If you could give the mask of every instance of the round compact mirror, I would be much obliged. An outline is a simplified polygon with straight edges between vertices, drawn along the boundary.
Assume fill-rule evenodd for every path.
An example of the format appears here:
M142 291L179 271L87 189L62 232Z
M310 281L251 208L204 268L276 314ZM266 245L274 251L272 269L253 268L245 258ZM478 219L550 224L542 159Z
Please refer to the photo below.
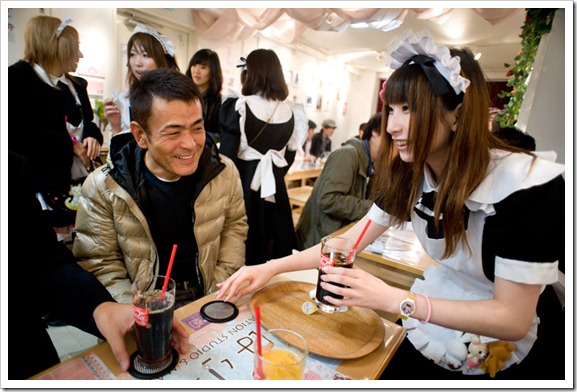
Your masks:
M217 300L204 304L200 310L200 313L203 318L210 322L219 323L223 323L232 320L237 316L239 312L237 307L233 303Z

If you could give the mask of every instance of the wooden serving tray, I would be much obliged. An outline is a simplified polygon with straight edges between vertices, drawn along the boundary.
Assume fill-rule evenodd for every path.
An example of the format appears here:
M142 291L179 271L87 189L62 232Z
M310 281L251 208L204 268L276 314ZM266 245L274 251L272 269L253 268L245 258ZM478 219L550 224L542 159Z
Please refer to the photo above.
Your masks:
M250 301L250 308L253 313L256 306L260 307L262 326L267 329L279 328L292 330L303 336L307 342L311 353L331 358L348 359L361 357L375 350L382 342L385 336L385 328L382 320L373 310L357 307L350 307L347 312L339 312L330 314L319 310L310 315L305 314L301 308L304 301L315 301L309 297L309 292L316 287L310 283L290 281L271 284L254 293Z

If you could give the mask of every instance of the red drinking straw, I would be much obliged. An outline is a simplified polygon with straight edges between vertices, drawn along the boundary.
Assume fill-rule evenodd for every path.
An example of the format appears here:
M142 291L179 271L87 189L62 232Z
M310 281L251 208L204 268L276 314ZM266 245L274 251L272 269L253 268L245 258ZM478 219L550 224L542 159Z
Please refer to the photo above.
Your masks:
M163 285L162 290L162 294L164 295L166 291L168 284L173 264L177 248L177 244L174 244L173 246L171 255L167 271Z
M353 249L349 254L347 258L346 262L347 264L350 260L350 259L355 252L359 245L370 224L371 224L371 220L369 219L366 224L353 247Z
M263 379L262 366L260 358L262 357L261 324L260 311L260 307L255 306L254 310L255 312L256 332L257 338L256 336L257 342L256 340L257 346L257 355L258 357L256 363L255 378L261 380Z

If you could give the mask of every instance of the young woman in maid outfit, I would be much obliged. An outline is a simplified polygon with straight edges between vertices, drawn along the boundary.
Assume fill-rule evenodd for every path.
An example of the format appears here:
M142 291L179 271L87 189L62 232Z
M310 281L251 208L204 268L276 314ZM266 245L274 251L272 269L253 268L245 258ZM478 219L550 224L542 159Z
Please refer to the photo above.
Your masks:
M128 56L126 81L129 87L135 82L139 80L144 72L160 68L179 69L175 59L175 49L173 43L166 37L147 26L137 24L127 44L127 50ZM130 111L130 103L128 97L128 91L123 92L115 92L112 97L104 100L104 114L110 124L112 132L108 161L128 141L133 138L129 128L132 117Z
M272 258L290 255L296 246L293 219L284 177L295 158L297 148L304 143L308 125L303 105L292 103L286 99L289 93L279 58L272 49L255 49L243 61L241 74L242 96L238 97L231 94L222 102L220 119L222 131L222 137L219 151L233 160L238 168L241 176L249 227L246 245L246 265L262 264Z
M554 295L564 268L564 166L542 158L539 154L509 146L487 131L489 97L483 73L469 50L439 47L425 31L417 35L409 31L389 47L393 72L384 87L383 135L379 172L374 180L375 202L365 217L343 235L356 241L368 222L369 226L358 247L363 250L388 228L410 220L423 248L440 266L431 266L424 272L424 279L416 279L410 291L394 287L358 268L351 269L327 267L322 287L346 299L324 298L337 306L360 306L397 314L407 330L407 337L382 375L383 379L560 379L564 379L564 315L562 298ZM321 246L317 245L302 252L258 266L243 267L221 285L218 297L227 300L257 290L278 273L318 267ZM467 361L467 347L473 349L472 340L482 346L475 354L480 358ZM333 283L345 284L348 288L337 287Z

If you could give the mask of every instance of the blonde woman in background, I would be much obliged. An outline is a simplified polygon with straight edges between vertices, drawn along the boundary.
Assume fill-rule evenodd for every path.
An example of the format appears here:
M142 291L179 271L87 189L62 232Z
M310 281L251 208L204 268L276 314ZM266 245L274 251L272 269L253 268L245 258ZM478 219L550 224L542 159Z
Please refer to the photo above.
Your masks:
M93 121L93 112L87 92L87 80L70 74L76 71L79 60L83 57L80 47L79 35L76 29L69 25L70 19L61 20L50 16L40 15L31 19L26 26L24 58L8 68L8 115L9 149L27 158L30 168L32 187L43 206L43 212L50 225L56 228L60 240L66 239L72 232L76 214L66 203L73 180L81 181L87 174L92 160L99 156L103 138L98 126Z

